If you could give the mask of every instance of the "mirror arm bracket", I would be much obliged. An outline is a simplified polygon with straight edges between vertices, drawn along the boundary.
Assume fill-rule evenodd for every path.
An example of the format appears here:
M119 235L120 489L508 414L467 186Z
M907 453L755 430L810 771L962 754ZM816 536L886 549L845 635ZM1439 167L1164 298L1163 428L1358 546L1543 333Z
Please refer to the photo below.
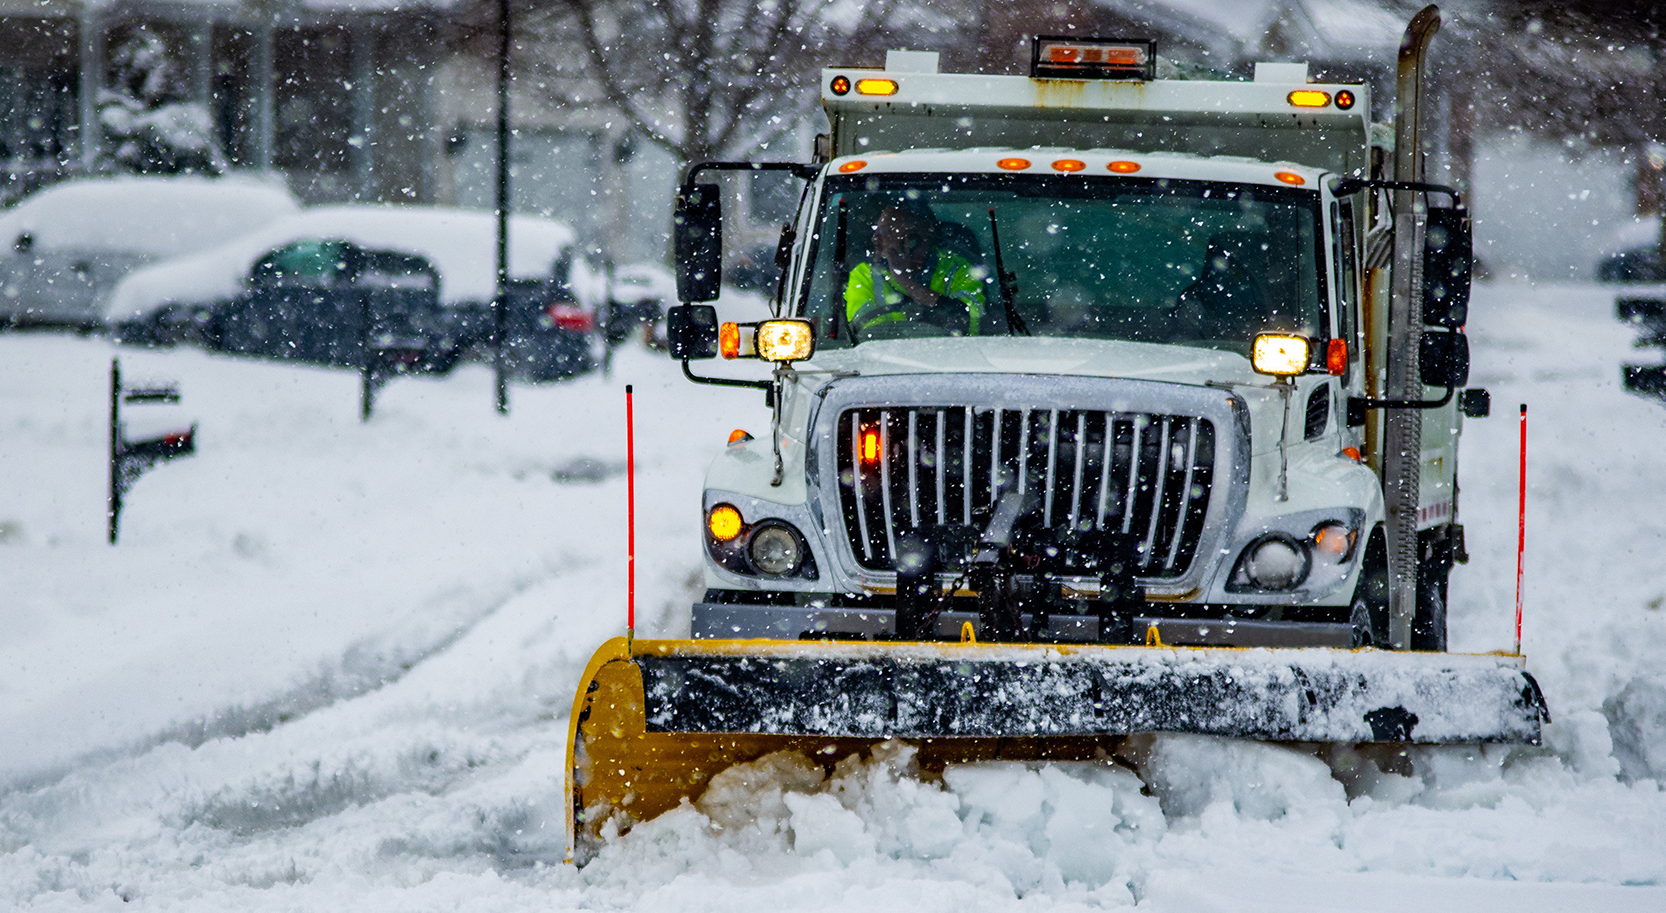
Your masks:
M771 390L775 382L771 380L751 380L722 378L696 375L691 371L688 358L681 359L683 372L686 378L697 383L720 386L743 387Z
M1348 425L1356 427L1364 424L1367 410L1380 409L1431 409L1443 407L1453 401L1457 387L1446 387L1444 395L1436 400L1409 400L1375 399L1360 397L1349 397L1347 401Z

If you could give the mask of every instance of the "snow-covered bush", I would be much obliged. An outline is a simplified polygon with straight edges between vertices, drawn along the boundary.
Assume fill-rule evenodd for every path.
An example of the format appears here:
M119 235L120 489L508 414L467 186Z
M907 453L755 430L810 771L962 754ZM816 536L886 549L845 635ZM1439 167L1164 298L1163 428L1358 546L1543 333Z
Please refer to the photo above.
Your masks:
M224 158L214 137L212 120L205 105L186 101L184 76L161 37L141 26L119 45L111 56L113 75L110 87L99 92L99 120L105 136L102 166L115 170L149 174L221 174L224 170Z

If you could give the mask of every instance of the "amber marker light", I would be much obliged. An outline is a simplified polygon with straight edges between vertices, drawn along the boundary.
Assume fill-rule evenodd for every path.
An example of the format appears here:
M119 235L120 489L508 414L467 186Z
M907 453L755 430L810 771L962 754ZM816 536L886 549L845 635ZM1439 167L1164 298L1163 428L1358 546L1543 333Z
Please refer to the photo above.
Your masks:
M864 426L861 431L858 450L861 461L865 464L878 464L880 456L880 435L877 428L870 426Z
M726 542L735 539L742 530L743 522L739 511L731 505L720 504L713 507L707 518L708 530L716 540Z
M761 322L757 327L755 343L758 357L773 362L788 362L806 360L814 353L814 329L808 321L793 319L778 319Z
M1084 170L1086 166L1085 162L1079 160L1069 159L1062 159L1052 162L1051 167L1056 170L1061 172L1072 173Z
M1305 179L1300 175L1292 172L1284 171L1280 171L1275 173L1274 177L1278 180L1292 186L1301 186L1306 183Z
M1290 92L1286 100L1293 106L1315 108L1328 106L1332 100L1329 93L1321 90L1303 89Z
M729 434L727 442L729 447L742 446L755 439L743 429L735 429Z
M830 81L830 90L834 95L841 96L848 94L851 88L851 83L848 77L841 75L837 75Z
M1326 365L1327 373L1334 376L1340 376L1345 373L1348 360L1348 351L1347 342L1342 339L1332 339L1327 342L1326 357Z
M1339 110L1348 110L1352 108L1356 99L1355 94L1348 90L1339 90L1336 94L1334 99L1335 105Z
M860 95L873 96L888 96L895 95L899 89L899 85L895 80L876 78L864 78L858 80L855 85L856 92Z
M1122 174L1131 174L1139 171L1141 167L1137 162L1121 160L1111 162L1107 165L1107 169L1112 172Z
M841 164L837 170L842 173L852 173L858 171L867 166L867 162L863 160L852 160Z
M1004 158L997 161L997 167L1006 170L1023 170L1029 168L1032 163L1026 159L1013 157L1011 158Z
M1254 338L1252 349L1252 365L1255 372L1281 377L1291 377L1305 373L1310 359L1311 345L1305 337L1285 334L1263 333Z
M1363 457L1359 449L1353 446L1343 447L1342 455L1357 462L1362 461Z
M725 322L720 325L719 340L719 347L721 356L726 359L734 359L740 357L740 329L738 323L732 322Z

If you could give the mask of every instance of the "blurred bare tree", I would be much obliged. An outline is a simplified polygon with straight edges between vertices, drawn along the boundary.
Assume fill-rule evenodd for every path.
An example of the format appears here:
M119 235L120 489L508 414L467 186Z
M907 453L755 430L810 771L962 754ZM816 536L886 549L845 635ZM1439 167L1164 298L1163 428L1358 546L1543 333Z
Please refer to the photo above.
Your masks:
M1656 0L1498 0L1456 10L1467 52L1457 56L1466 78L1465 112L1473 116L1475 131L1518 131L1564 144L1572 150L1606 148L1625 150L1638 164L1636 185L1640 213L1660 212L1666 189L1666 57L1666 8ZM1666 264L1666 222L1662 219L1661 262Z
M837 64L879 66L886 48L937 49L976 34L953 15L956 6L975 20L980 5L973 1L938 0L930 4L900 0L646 0L520 0L515 29L519 41L548 48L571 48L571 54L528 54L522 71L571 104L611 106L629 119L640 134L686 162L759 154L799 129L818 103L817 80L820 67Z

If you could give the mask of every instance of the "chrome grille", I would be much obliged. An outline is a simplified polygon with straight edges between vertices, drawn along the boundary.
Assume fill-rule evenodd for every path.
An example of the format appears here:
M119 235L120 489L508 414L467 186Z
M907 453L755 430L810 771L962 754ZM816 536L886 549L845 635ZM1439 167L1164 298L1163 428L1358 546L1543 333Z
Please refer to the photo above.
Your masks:
M1196 554L1215 473L1215 429L1209 420L1192 416L1045 408L905 407L849 408L839 415L837 441L840 504L856 561L867 570L892 571L898 535L908 529L957 523L982 529L1002 489L1036 493L1028 522L1053 527L1133 533L1140 541L1141 577L1162 579L1183 576Z

